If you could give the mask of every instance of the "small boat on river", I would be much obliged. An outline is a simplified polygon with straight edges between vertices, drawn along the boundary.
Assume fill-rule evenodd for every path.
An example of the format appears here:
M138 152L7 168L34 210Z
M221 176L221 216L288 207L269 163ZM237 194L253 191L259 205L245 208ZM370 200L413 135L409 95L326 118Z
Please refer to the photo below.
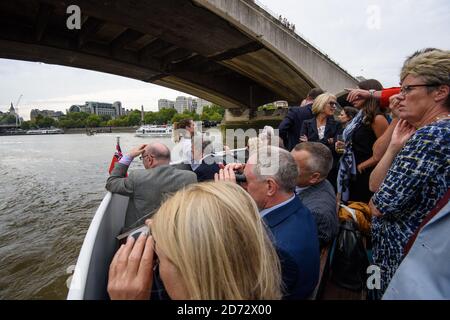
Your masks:
M173 130L172 126L164 125L144 125L137 129L135 135L135 136L140 137L171 137L172 135Z
M29 130L25 133L28 135L35 135L52 134L64 134L64 131L61 129L38 129L36 130Z

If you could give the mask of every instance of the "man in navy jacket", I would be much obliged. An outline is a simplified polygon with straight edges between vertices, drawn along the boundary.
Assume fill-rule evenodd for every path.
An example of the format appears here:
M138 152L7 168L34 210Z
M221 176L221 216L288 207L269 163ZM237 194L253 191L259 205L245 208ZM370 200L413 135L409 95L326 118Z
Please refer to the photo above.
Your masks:
M308 94L304 105L299 107L297 106L293 107L288 110L288 113L279 126L279 134L287 150L291 151L299 142L300 133L302 126L304 120L308 120L313 118L314 116L312 112L312 104L317 96L323 93L322 89L313 88Z
M296 164L291 154L285 150L272 146L259 150L258 159L255 154L250 157L244 169L244 174L247 181L243 186L254 200L260 210L260 214L267 226L280 259L284 286L284 299L305 299L309 297L318 282L320 258L319 244L316 223L311 213L294 194L298 173ZM235 181L234 171L242 168L243 164L229 164L216 175L216 180L228 180Z

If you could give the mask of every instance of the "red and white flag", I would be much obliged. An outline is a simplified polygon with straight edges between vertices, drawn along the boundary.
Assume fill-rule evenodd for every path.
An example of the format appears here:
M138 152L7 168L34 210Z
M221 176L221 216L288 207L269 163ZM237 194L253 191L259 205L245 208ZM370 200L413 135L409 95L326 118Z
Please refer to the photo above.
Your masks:
M111 162L109 169L109 174L111 174L112 170L113 170L116 163L121 159L123 155L120 146L120 137L117 137L116 150L116 151L113 156Z

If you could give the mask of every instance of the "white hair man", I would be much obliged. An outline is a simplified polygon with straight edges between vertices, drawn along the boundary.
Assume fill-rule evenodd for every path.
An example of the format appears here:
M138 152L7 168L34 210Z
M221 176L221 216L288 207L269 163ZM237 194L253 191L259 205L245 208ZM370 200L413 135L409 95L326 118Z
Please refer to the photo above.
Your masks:
M284 299L307 299L317 284L319 273L319 244L316 225L311 213L294 194L298 173L297 166L291 154L285 150L271 145L260 149L249 157L246 165L240 164L229 164L216 175L216 181L223 180L236 181L235 171L243 169L246 180L242 185L254 200L259 208L261 216L273 236L273 241L279 255L282 269L282 275L285 286Z

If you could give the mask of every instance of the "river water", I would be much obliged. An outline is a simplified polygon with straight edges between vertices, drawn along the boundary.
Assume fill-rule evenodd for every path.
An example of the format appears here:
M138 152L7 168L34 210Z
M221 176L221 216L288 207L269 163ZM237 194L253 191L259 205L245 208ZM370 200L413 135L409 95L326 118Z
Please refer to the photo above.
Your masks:
M70 275L70 266L75 265L86 232L98 206L106 193L105 187L110 161L115 150L116 136L121 136L121 146L124 153L134 146L152 141L152 139L135 137L133 133L88 135L81 134L28 136L0 136L0 299L65 299L68 291L66 282ZM157 138L170 147L174 145L169 138ZM143 167L140 161L134 160L130 169Z

